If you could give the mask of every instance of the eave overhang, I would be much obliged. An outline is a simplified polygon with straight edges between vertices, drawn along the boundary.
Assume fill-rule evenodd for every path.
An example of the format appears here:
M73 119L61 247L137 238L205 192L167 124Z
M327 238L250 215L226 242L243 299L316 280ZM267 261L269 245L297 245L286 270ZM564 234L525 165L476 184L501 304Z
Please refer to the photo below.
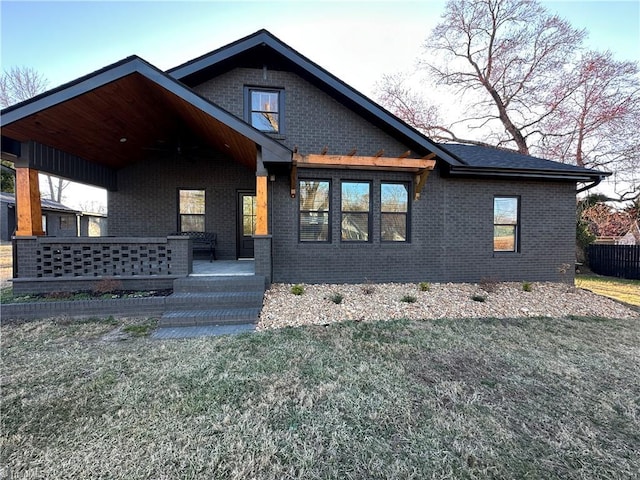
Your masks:
M139 57L133 56L24 102L2 110L0 118L4 146L28 142L40 144L100 166L116 170L150 155L145 149L156 145L157 141L185 129L207 147L227 154L238 162L255 169L259 151L263 162L291 163L291 151L284 146L203 97ZM8 153L16 155L14 147Z
M481 167L464 165L462 166L449 166L443 170L443 176L447 177L470 178L491 178L502 179L506 178L513 179L521 179L552 180L576 182L592 182L611 175L611 172L591 171L580 171L549 169L500 168L496 167Z

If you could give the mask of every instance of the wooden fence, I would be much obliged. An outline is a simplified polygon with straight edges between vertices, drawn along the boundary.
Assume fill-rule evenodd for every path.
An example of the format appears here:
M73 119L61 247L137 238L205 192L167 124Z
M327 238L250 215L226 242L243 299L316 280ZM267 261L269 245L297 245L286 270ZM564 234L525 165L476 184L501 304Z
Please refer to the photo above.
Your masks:
M588 254L589 267L595 273L602 275L618 277L629 279L640 279L640 245L589 245Z

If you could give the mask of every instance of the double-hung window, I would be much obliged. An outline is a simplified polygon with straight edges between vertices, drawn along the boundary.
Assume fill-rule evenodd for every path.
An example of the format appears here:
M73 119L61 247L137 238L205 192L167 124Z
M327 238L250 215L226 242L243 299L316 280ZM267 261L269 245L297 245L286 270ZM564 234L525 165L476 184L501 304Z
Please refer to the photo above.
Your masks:
M408 185L403 183L387 183L381 182L381 196L381 242L408 242L408 200L409 196Z
M326 180L300 180L299 185L299 238L301 242L328 242L330 239L329 219L330 205L330 182Z
M515 252L519 251L519 223L520 225L519 201L519 197L494 197L494 232L493 239L495 252Z
M247 88L245 91L245 102L247 106L246 114L248 122L257 129L267 133L283 133L283 129L284 91L280 89Z
M341 191L341 237L342 241L368 242L370 239L370 229L371 223L370 219L371 205L370 193L371 185L369 182L359 182L343 181Z
M205 190L191 190L181 189L179 192L179 231L184 232L194 231L201 232L205 232Z

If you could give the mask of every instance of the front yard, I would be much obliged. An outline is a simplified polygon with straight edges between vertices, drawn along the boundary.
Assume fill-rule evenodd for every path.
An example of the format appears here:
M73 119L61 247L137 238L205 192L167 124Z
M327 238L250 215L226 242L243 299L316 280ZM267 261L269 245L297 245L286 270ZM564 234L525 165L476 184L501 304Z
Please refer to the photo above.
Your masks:
M622 320L576 317L562 320L542 318L359 322L271 330L252 334L162 342L113 332L120 320L46 321L2 325L2 403L1 478L106 478L153 479L422 478L542 478L546 479L637 478L640 461L640 327L637 319ZM127 332L144 334L149 324L128 320Z

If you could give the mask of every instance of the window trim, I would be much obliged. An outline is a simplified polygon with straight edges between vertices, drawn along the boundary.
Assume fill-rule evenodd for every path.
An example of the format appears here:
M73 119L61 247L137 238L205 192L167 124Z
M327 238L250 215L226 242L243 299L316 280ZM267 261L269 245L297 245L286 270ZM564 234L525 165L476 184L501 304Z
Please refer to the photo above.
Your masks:
M340 200L339 204L340 210L340 241L343 243L356 243L361 244L372 243L373 239L372 232L373 221L372 216L373 211L372 207L373 191L373 182L369 180L342 179L340 182ZM355 184L367 184L369 188L369 203L367 212L361 211L344 211L342 202L343 198L343 184ZM349 239L343 238L342 229L342 224L344 213L359 214L363 215L367 213L367 240Z
M494 195L492 203L493 229L492 237L493 251L494 254L509 254L520 253L520 246L521 244L520 240L521 224L521 197L517 195ZM496 223L496 199L511 199L516 200L516 220L515 225L512 224ZM514 250L496 250L495 243L495 228L498 226L507 226L515 228L513 236L514 240Z
M244 85L244 118L247 123L258 130L266 134L275 135L285 135L285 89L282 87L266 87L254 85ZM252 115L251 96L252 92L278 93L278 114L279 118L278 131L262 130L252 124Z
M177 232L183 232L182 227L182 219L183 215L197 216L201 216L203 219L203 232L207 231L206 228L206 214L207 210L206 205L207 194L205 188L186 188L179 187L176 192L177 198ZM180 193L183 191L202 191L204 194L204 213L200 214L183 214L181 211Z
M298 200L297 210L298 214L298 243L303 244L330 244L332 241L332 206L333 202L332 195L332 183L331 179L323 178L298 178L297 192L301 192L301 188L300 185L303 182L326 182L328 185L328 190L327 195L329 202L326 212L327 216L327 240L303 240L301 234L301 223L302 215L300 214L307 213L317 212L325 213L325 211L315 210L302 210L301 206L302 198L301 193L297 194Z
M396 244L411 243L411 224L410 220L411 208L411 183L402 181L392 181L380 180L379 184L380 192L380 242L386 244ZM406 212L385 212L383 209L382 195L383 185L401 185L405 186L407 193L407 208ZM382 218L383 214L390 214L405 215L405 230L406 238L403 240L385 240L382 236Z

